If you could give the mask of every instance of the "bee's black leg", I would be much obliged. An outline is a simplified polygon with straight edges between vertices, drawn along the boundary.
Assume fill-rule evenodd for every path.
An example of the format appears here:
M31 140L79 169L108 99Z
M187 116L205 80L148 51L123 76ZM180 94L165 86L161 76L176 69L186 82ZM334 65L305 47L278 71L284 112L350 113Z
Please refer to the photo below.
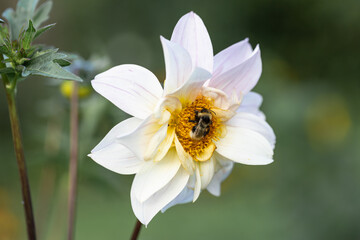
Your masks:
M195 110L195 121L198 122L200 120L198 115L199 111Z
M192 132L195 132L196 128L196 127L195 125L192 129Z

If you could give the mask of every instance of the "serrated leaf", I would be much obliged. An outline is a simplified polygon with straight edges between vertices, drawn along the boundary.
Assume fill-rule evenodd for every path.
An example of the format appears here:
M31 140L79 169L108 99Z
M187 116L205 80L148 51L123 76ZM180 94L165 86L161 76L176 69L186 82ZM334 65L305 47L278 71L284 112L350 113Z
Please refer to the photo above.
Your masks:
M27 30L25 32L24 37L22 43L22 45L25 50L29 48L34 38L36 33L36 29L35 29L31 20L29 20L29 22Z
M47 1L40 5L36 10L32 18L34 25L37 28L44 22L49 19L49 14L51 10L52 6L52 1Z
M31 75L39 75L52 78L56 78L69 80L82 81L82 79L75 75L63 69L58 63L54 62L54 60L64 59L66 56L65 54L57 53L58 49L52 49L43 52L35 54L34 58L29 61L26 67L23 71L22 75L25 77Z
M43 27L37 30L35 35L34 38L35 39L48 30L55 26L57 24L53 23L55 24L51 24Z

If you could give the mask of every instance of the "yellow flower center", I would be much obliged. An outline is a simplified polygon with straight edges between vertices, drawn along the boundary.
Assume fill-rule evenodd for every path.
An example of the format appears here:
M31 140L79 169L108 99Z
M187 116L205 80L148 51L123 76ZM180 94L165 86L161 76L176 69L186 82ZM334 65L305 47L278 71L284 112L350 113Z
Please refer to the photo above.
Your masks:
M214 145L213 140L217 141L221 135L222 125L220 121L216 116L215 112L212 111L213 105L211 99L200 96L196 100L185 107L182 110L178 115L177 120L176 127L175 131L179 141L186 152L189 153L192 158L197 161L203 161L198 159L198 156L202 155L206 149Z

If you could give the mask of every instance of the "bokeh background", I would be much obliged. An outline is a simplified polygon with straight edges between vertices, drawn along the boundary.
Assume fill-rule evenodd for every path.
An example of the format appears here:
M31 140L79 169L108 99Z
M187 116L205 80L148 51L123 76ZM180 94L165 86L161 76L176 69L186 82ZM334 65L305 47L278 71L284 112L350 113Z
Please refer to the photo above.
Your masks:
M175 206L163 214L158 214L141 234L139 239L244 239L248 240L267 239L287 240L314 239L360 239L360 70L360 1L356 0L233 0L225 1L165 0L153 1L89 0L55 0L49 23L57 22L56 27L44 35L39 41L82 56L86 59L108 57L108 67L124 63L139 64L153 71L160 79L164 79L164 64L159 35L170 38L173 27L181 16L192 10L202 17L210 33L215 53L248 36L252 45L261 44L263 64L263 74L255 90L264 96L263 109L277 136L274 163L267 166L254 166L236 165L230 177L223 183L222 196L217 198L204 191L196 203ZM69 143L69 102L60 92L59 83L34 77L19 84L18 101L39 240L65 239L66 234ZM136 220L131 209L129 194L133 176L122 176L111 172L98 165L86 156L111 128L127 116L105 99L95 93L80 101L80 146L79 193L76 232L76 239L96 240L101 239L128 239ZM0 88L0 240L26 239L18 172L14 155L4 90ZM17 4L15 0L1 0L0 12Z

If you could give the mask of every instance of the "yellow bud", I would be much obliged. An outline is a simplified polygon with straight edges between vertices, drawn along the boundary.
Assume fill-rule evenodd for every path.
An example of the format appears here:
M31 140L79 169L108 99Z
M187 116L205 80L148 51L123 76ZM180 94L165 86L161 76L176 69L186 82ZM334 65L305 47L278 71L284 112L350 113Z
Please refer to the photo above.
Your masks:
M72 94L74 81L63 81L60 87L60 90L63 96L67 98L70 98ZM78 97L81 98L85 98L90 95L92 90L91 89L89 86L85 85L79 85L78 88Z

